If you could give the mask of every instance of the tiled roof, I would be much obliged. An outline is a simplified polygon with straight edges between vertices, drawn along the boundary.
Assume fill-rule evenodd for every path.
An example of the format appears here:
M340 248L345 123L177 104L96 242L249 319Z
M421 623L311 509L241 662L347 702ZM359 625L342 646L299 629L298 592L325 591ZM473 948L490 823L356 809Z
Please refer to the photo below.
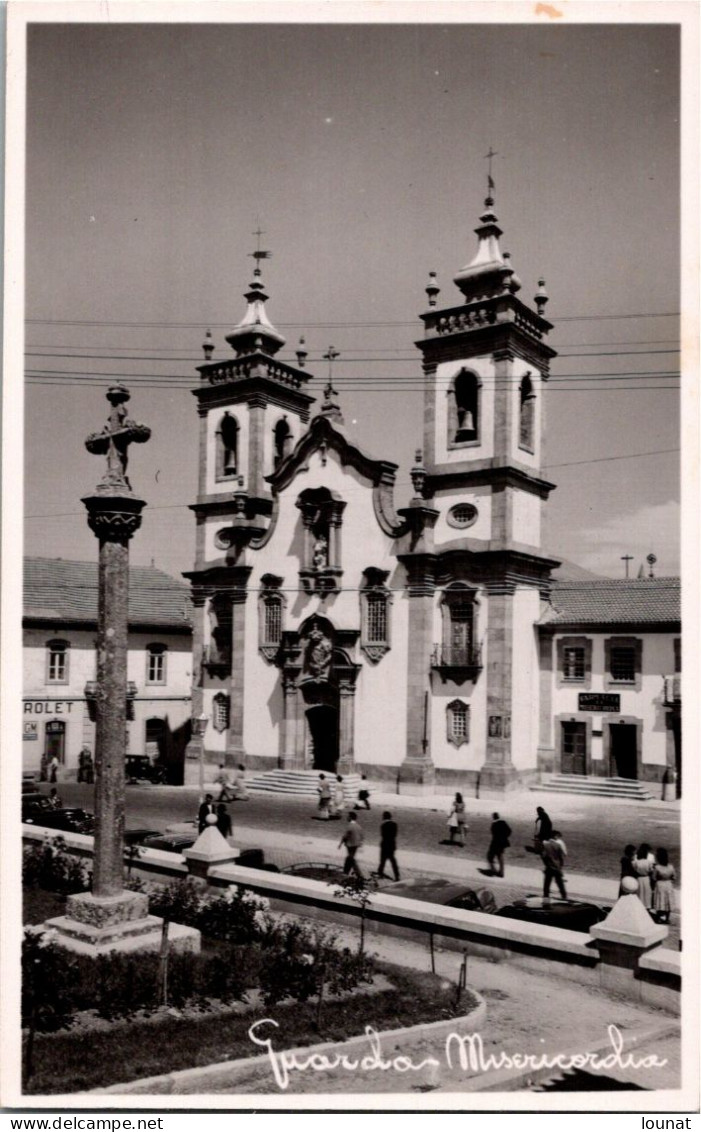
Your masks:
M540 624L562 624L579 623L602 624L631 624L658 623L679 624L681 619L681 606L680 579L676 577L634 579L606 579L586 581L554 582L551 595L551 608L540 618Z
M43 558L24 558L24 616L28 619L97 623L98 575L97 561L92 563ZM134 626L144 625L183 630L191 626L192 612L189 587L156 568L132 566L130 570L129 591L129 625Z

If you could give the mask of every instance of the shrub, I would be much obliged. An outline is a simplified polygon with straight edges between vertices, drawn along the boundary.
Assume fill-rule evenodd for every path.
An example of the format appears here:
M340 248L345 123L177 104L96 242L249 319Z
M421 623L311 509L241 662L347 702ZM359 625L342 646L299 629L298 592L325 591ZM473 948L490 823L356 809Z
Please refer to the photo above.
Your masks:
M203 902L199 887L190 877L180 880L174 881L167 885L154 888L149 894L149 913L166 920L192 927L198 927L198 921Z
M354 989L362 982L372 983L372 962L368 957L338 947L335 936L301 923L293 922L278 924L276 931L270 933L263 953L259 981L265 1007L273 1006L287 998L303 1002L314 996L321 997L326 989L332 993L347 992Z
M54 1031L70 1027L75 1009L74 1000L76 976L76 959L53 942L51 932L24 931L21 962L22 974L21 1013L23 1026L42 1031Z
M91 878L91 871L83 860L67 851L65 839L58 837L39 843L35 843L23 850L22 867L22 883L29 887L39 887L46 890L65 895L86 891L90 888Z

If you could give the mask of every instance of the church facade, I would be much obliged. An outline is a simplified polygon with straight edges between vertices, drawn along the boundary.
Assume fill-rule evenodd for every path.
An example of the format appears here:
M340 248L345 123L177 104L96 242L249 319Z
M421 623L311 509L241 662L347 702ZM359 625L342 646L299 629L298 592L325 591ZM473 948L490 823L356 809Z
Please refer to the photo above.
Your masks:
M363 453L347 433L331 378L319 408L306 390L310 378L301 348L294 366L277 357L285 341L270 321L258 262L243 319L226 338L233 356L215 362L209 333L196 394L200 431L199 483L196 503L196 562L188 577L194 606L192 715L202 720L204 734L188 744L184 781L195 783L204 758L208 781L219 763L265 769L361 772L415 789L472 787L499 793L534 779L541 770L562 770L562 731L553 723L556 707L564 719L570 703L559 694L553 661L559 629L551 621L552 574L560 563L541 548L543 512L553 485L541 475L549 367L553 359L542 279L531 306L518 297L522 286L501 244L491 191L477 226L477 253L454 277L459 292L451 306L439 306L435 275L429 279L423 336L418 342L425 378L423 436L411 473L414 494L407 507L395 507L396 464ZM667 758L665 738L652 758L661 768Z

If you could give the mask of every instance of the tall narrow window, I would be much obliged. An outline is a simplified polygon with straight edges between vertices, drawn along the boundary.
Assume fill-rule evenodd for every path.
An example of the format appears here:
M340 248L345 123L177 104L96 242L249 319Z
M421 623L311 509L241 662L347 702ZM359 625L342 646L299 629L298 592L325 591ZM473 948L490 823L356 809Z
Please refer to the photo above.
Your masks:
M455 700L448 704L446 711L447 719L447 736L448 742L457 747L469 743L469 705L459 700Z
M47 642L46 683L63 684L68 683L69 661L69 641L57 639Z
M480 384L476 374L467 371L463 371L456 376L453 384L449 418L449 443L458 444L479 441L479 392Z
M164 684L166 680L166 645L156 643L146 646L146 682L150 684Z
M291 450L292 446L292 431L286 416L278 421L274 429L274 463L275 469L284 460Z
M217 478L229 478L237 475L239 468L239 427L236 418L227 412L222 416L217 433Z
M535 396L530 375L526 374L521 380L519 394L520 405L519 426L519 447L530 452L534 451Z
M369 566L363 573L364 584L361 590L361 647L370 660L377 663L390 648L390 611L391 595L385 584L389 573Z
M461 683L466 679L475 680L481 668L481 652L478 642L476 621L478 606L478 591L460 583L450 585L444 592L440 605L442 624L442 641L434 645L432 666L440 670L443 679L453 679Z
M625 685L638 691L642 688L642 659L643 643L641 639L630 637L610 638L604 642L605 658L605 687L613 688Z
M212 706L212 723L215 730L221 733L229 728L230 709L230 700L229 696L223 693L218 693L213 697Z
M278 653L282 639L284 616L285 599L280 589L283 579L267 573L261 580L261 589L259 597L259 648L262 654L270 661L274 660Z
M473 639L473 623L474 607L472 601L465 600L451 601L449 608L450 616L450 636L449 645L451 653L451 663L455 665L467 664L472 653Z
M210 642L205 651L204 664L212 675L224 676L231 672L232 652L232 615L231 598L225 592L212 596L209 609L211 630Z

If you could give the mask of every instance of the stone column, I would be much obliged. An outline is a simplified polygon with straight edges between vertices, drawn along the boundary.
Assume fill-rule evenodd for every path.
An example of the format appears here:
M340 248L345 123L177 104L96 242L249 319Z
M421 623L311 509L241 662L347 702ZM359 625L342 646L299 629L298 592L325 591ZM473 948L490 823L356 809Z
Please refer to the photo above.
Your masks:
M426 694L429 689L430 665L433 643L434 598L435 591L434 557L421 555L406 560L408 575L407 589L409 608L408 616L407 723L406 755L401 767L401 782L428 786L435 781L435 771L430 752L430 722L426 717Z
M193 667L191 693L191 719L195 719L203 713L204 705L203 668L202 664L204 643L204 609L207 598L206 593L196 590L193 586L192 597L194 611L192 657ZM199 766L204 746L204 736L197 734L194 727L185 751L184 785L197 785L199 781Z
M88 525L99 540L98 667L96 692L95 825L92 891L68 897L65 915L47 923L57 931L57 941L67 948L98 955L114 949L154 948L160 946L160 921L148 915L148 900L145 894L123 891L124 829L124 767L127 708L128 541L139 527L145 502L134 495L126 473L128 444L147 441L151 430L128 419L125 405L130 395L124 386L114 386L106 393L112 409L106 428L86 438L86 448L96 454L107 454L107 472L93 494L83 499L88 512ZM199 948L199 933L186 932L185 945Z
M513 593L509 592L507 587L489 590L488 605L486 726L485 762L480 772L480 789L502 791L517 780L517 772L511 760L511 722L513 667Z
M283 729L283 750L281 760L281 768L287 770L303 768L303 762L299 759L297 749L298 717L298 705L299 693L296 680L296 675L290 676L284 673L282 677L283 687L284 708Z
M354 722L355 688L354 684L343 681L339 687L339 758L337 766L337 773L345 775L352 773L355 769L354 748Z
M243 733L244 721L245 663L245 634L246 590L237 590L232 594L231 647L230 710L229 730L227 738L226 757L226 765L236 765L243 760L245 754Z
M269 494L269 490L263 477L265 473L264 460L264 439L266 399L261 395L249 397L249 442L247 480L247 486L249 494L256 497Z

